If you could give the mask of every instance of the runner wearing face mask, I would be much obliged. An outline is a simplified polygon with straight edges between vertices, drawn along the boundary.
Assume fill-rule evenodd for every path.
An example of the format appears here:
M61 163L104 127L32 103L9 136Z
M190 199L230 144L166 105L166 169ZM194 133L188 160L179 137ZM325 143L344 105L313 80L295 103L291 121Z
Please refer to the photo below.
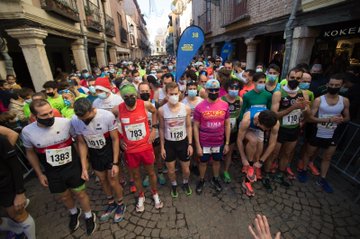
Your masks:
M159 197L157 190L157 180L153 165L155 159L152 144L155 140L156 132L155 128L153 127L150 133L147 115L147 111L152 112L152 122L156 122L156 108L149 102L137 99L137 92L134 86L128 83L121 86L120 89L121 94L124 99L124 103L122 103L118 106L114 107L113 112L120 119L123 135L120 144L122 149L124 150L124 155L129 169L134 178L136 186L138 190L138 198L136 208L137 212L144 212L145 195L141 181L140 166L142 163L150 179L151 190L155 204L155 208L159 209L163 207L163 204Z
M226 82L224 86L228 93L220 99L228 103L229 107L230 117L230 121L231 133L230 137L229 152L225 155L224 179L224 183L231 183L231 177L229 173L229 169L231 164L233 150L235 149L235 145L237 137L238 129L238 120L240 113L242 103L242 99L238 95L239 91L242 87L242 82L235 80L231 79L230 81Z
M328 193L332 193L333 189L326 179L325 179L329 168L331 159L335 152L340 133L336 130L339 124L346 122L350 120L349 107L349 99L339 95L340 88L342 88L344 76L341 74L332 75L327 85L327 93L315 99L311 109L311 113L308 121L317 123L317 126L313 133L302 159L304 163L304 167L299 173L298 177L300 182L306 182L308 178L307 174L307 170L309 159L313 157L316 153L318 148L323 148L324 150L322 157L320 178L318 179L317 184L322 187L323 190Z
M198 96L198 84L194 81L189 81L187 84L186 93L186 97L181 101L191 109L191 121L193 118L193 113L195 108L199 103L203 101L203 99L202 98Z
M163 88L158 90L159 91L154 92L154 97L155 101L159 103L160 105L161 106L168 102L166 101L168 100L166 96L167 96L166 93L165 88L168 83L175 82L175 78L174 77L171 73L169 73L162 75L161 78L163 82Z
M163 161L160 156L160 141L158 129L159 125L158 122L152 122L152 113L148 111L147 114L150 131L154 126L154 128L156 132L155 141L154 139L153 145L155 156L157 167L157 178L160 184L162 185L166 184L166 180L163 173ZM149 102L157 109L159 108L159 104L153 99L150 99L151 92L150 87L148 83L143 82L139 84L138 92L140 99L144 101ZM143 186L145 187L149 186L150 182L149 181L149 176L146 176L144 180L143 181Z
M123 190L119 182L119 139L115 117L111 112L105 110L93 108L91 102L85 98L81 98L76 101L74 105L75 116L73 117L71 122L77 136L80 157L83 166L82 171L82 179L89 181L88 164L88 157L90 161L92 168L99 179L108 201L107 207L105 211L100 217L100 221L107 221L114 215L114 222L119 222L123 220L126 207L123 203ZM116 202L115 202L113 193L116 197Z
M183 188L187 196L191 195L192 191L189 185L190 169L189 170L190 162L190 158L193 152L191 118L190 119L191 111L189 107L179 101L180 91L178 85L175 82L167 84L166 89L168 99L168 103L159 108L159 118L160 126L159 130L161 149L161 157L165 160L168 171L168 175L172 185L171 196L175 198L178 197L176 176L175 169L176 159L179 159L181 165L183 180Z
M110 111L114 108L113 107L118 105L123 102L123 100L121 96L112 93L111 91L112 87L109 81L109 79L105 78L97 78L95 82L95 87L98 98L94 100L93 104L94 108L102 109Z
M58 84L54 81L47 81L43 86L44 90L45 89L47 97L47 100L53 108L57 109L60 113L62 109L65 108L65 104L63 99L61 95L58 94Z
M239 91L239 96L243 98L244 95L248 92L254 89L255 87L254 83L253 82L253 76L255 73L255 71L250 69L246 70L245 70L243 74L244 82L243 88Z
M220 162L223 156L229 152L230 134L231 129L230 126L230 117L228 104L220 99L219 96L220 83L216 80L209 80L206 84L208 98L197 105L194 111L194 136L197 152L200 157L200 163L199 168L200 174L199 181L196 188L196 192L200 194L202 193L205 181L205 175L208 162L211 156L213 160L212 169L213 167L213 176L211 183L217 192L222 192L222 187L219 180L220 166Z
M49 188L50 192L59 196L66 207L70 212L70 221L69 226L70 230L75 231L79 226L79 219L83 209L85 213L86 231L88 235L92 234L96 228L96 218L95 213L91 212L90 203L89 198L85 190L85 185L84 181L81 177L81 170L82 166L74 147L72 138L75 134L72 126L70 120L53 116L53 110L50 105L46 100L34 100L30 106L32 114L36 117L36 121L30 124L24 128L21 135L26 152L26 156L34 170L42 186ZM73 196L80 202L81 208L77 208ZM40 162L44 169L44 174L41 169Z
M309 98L305 91L298 88L298 86L302 78L303 72L298 67L290 70L287 76L287 84L279 91L274 93L272 104L272 111L276 112L281 125L279 132L276 146L272 156L266 166L267 173L271 164L278 156L279 158L279 170L274 179L277 182L286 187L291 186L283 176L287 174L290 179L294 179L292 176L292 171L288 173L286 170L288 164L292 159L292 154L298 140L300 132L300 120L302 115L302 111L306 112L309 108Z
M268 70L268 72L266 76L267 81L266 82L266 88L265 86L266 91L267 91L272 94L275 92L279 91L281 87L280 82L279 84L280 67L274 64L270 64Z

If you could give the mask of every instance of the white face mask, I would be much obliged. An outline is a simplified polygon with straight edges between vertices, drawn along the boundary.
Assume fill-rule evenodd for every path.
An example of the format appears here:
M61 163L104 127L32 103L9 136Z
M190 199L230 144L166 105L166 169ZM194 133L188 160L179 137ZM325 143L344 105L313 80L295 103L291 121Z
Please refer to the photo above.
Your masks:
M168 101L169 103L174 105L178 103L179 101L179 95L172 95L167 98L169 98Z

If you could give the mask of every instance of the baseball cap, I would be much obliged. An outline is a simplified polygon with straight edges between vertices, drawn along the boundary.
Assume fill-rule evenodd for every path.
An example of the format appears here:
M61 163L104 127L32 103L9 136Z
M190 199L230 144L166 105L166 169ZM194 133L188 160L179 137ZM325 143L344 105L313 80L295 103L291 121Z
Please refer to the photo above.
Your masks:
M218 80L214 79L210 79L212 80L208 80L205 85L205 88L208 89L218 89L220 88L220 84Z

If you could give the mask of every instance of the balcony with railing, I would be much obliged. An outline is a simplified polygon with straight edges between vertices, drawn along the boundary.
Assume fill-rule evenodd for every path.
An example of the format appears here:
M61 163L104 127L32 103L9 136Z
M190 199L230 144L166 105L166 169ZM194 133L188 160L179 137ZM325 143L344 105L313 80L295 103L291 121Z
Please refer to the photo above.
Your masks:
M247 10L247 0L223 0L222 3L222 22L224 27L231 24L241 20L247 19L250 17Z
M41 0L41 8L49 12L53 12L57 14L72 20L76 22L80 21L78 9L76 4L76 0Z
M108 15L106 15L105 18L105 31L106 35L113 37L115 37L114 21L113 18Z
M209 10L198 16L198 23L200 27L201 27L205 34L211 32L211 10Z
M101 17L100 10L98 6L89 1L87 1L85 5L84 5L86 17L86 27L96 31L102 31Z
M127 43L128 41L128 34L125 28L121 27L120 28L119 30L120 34L120 38L122 43Z

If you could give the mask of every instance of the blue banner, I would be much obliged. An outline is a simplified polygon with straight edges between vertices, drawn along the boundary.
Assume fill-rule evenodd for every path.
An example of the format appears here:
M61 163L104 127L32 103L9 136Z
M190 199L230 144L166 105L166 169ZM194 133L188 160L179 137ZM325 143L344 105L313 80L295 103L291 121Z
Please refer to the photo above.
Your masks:
M226 61L232 52L233 50L233 44L230 42L225 42L225 43L222 48L221 53L221 57L224 63Z
M177 49L176 70L176 79L177 83L178 81L181 77L185 71L187 67L191 62L192 59L202 45L204 41L204 35L203 31L200 27L193 25L188 27L187 27L182 34L179 41Z

